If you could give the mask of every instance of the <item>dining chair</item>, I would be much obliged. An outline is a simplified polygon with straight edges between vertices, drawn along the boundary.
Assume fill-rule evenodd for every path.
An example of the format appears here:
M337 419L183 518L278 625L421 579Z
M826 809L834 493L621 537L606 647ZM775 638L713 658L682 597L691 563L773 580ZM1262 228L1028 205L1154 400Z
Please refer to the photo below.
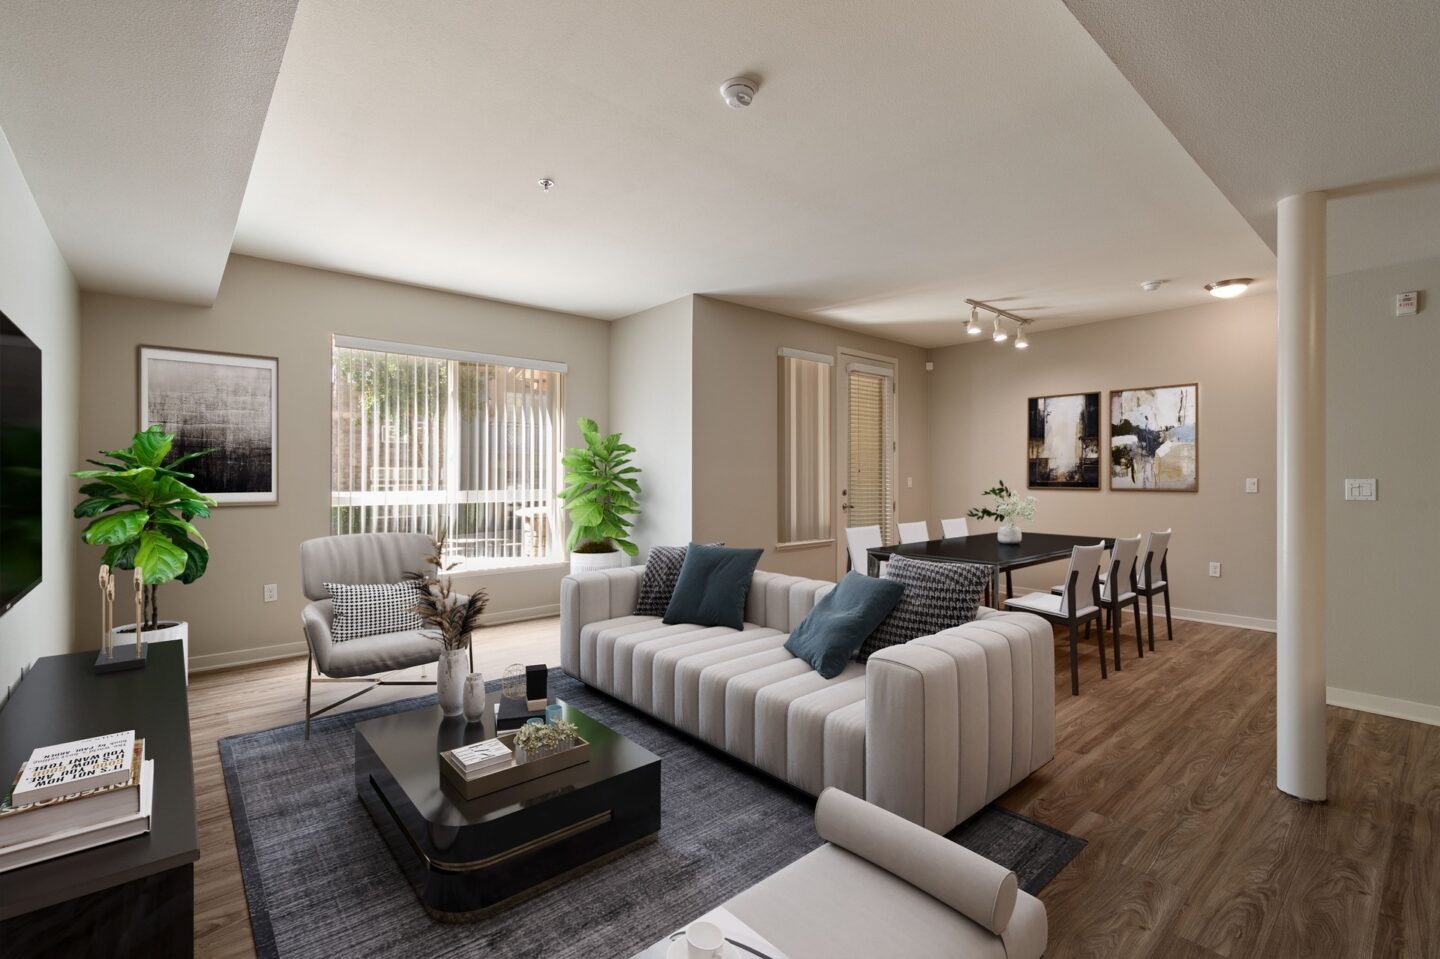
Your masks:
M1079 695L1078 644L1080 640L1078 628L1083 622L1085 628L1084 641L1088 641L1092 625L1099 617L1101 610L1099 575L1101 559L1106 544L1102 541L1093 546L1075 546L1072 551L1063 590L1058 594L1047 592L1034 592L1005 600L1005 609L1034 613L1054 624L1068 624L1072 695ZM1108 678L1103 628L1097 631L1102 679Z
M850 565L851 569L868 576L868 549L883 546L883 540L880 525L847 528L845 532ZM880 564L882 572L884 564Z
M902 544L927 542L931 539L928 529L928 523L923 520L914 522L903 522L898 524L899 539Z
M1149 648L1153 652L1155 637L1153 599L1157 593L1163 596L1168 640L1173 641L1173 627L1168 580L1168 546L1174 529L1150 532L1138 564L1136 592L1146 598Z
M1124 608L1133 605L1138 656L1142 658L1144 653L1137 581L1137 561L1141 540L1140 535L1129 538L1116 538L1111 547L1111 559L1107 569L1102 569L1099 574L1101 604L1106 616L1105 626L1112 629L1114 667L1118 672L1122 669L1120 651L1120 622ZM1064 591L1064 586L1055 586L1051 592L1057 596Z
M966 518L960 517L961 518L942 519L942 530L944 538L959 538L968 537L968 523Z

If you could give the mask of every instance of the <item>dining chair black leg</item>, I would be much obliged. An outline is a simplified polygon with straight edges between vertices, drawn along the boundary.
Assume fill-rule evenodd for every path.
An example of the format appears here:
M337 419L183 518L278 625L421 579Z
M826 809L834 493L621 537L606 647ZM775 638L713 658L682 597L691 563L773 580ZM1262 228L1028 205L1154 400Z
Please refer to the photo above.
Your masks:
M1120 625L1121 617L1119 603L1112 603L1111 615L1112 619L1113 652L1114 658L1114 669L1118 672L1122 670L1120 648Z
M1069 649L1072 695L1079 696L1079 681L1077 639L1077 625L1072 619L1069 624Z
M1133 597L1134 613L1134 619L1137 647L1137 657L1142 659L1144 654L1143 631L1139 595L1137 594Z
M1146 597L1148 632L1148 645L1151 652L1155 651L1155 637L1153 599L1153 590L1146 593Z
M1108 671L1106 645L1106 630L1100 627L1099 614L1097 613L1094 618L1097 628L1096 632L1097 638L1097 645L1099 656L1102 679L1108 679ZM1087 620L1087 640L1090 623L1089 619Z
M1173 641L1173 625L1171 615L1169 586L1168 588L1168 581L1163 590L1167 632L1168 640Z
M1013 598L1014 594L1013 590L1012 571L1007 569L1005 573L1007 598Z

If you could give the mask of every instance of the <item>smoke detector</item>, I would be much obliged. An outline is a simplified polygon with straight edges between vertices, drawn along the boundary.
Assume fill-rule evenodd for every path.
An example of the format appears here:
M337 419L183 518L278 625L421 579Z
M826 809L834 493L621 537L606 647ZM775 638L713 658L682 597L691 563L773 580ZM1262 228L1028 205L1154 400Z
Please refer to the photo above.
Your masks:
M1142 289L1147 292L1155 292L1167 281L1162 279L1151 280L1143 281L1140 285Z
M736 109L747 107L752 103L758 88L758 81L748 77L741 76L732 78L724 82L720 88L721 95L727 105Z

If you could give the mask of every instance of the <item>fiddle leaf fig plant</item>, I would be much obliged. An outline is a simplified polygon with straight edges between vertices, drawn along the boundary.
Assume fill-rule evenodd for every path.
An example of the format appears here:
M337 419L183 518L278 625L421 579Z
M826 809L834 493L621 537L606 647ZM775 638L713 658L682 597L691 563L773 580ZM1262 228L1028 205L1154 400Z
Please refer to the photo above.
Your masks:
M90 520L81 537L86 543L105 547L103 562L116 570L143 569L145 588L143 629L158 629L159 617L155 588L169 581L194 582L206 572L209 556L208 544L191 520L207 517L216 502L183 482L194 476L175 467L214 451L209 449L193 452L166 462L173 446L174 435L155 425L134 435L130 447L100 452L104 460L86 460L98 469L76 471L72 475L84 481L78 490L84 498L74 509L75 517Z
M567 450L561 462L566 467L565 486L560 495L572 522L567 545L572 552L589 553L609 553L620 550L631 556L638 555L638 547L629 539L632 523L627 517L640 514L637 498L642 490L637 477L642 471L629 463L635 448L623 442L619 433L602 435L596 421L583 417L578 424L586 446Z

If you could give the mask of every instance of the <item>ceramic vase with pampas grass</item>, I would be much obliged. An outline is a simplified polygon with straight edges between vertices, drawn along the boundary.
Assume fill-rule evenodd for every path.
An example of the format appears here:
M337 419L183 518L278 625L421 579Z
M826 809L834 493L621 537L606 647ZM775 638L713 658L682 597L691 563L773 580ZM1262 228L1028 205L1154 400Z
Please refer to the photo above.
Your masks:
M464 683L473 662L470 652L472 634L480 625L480 619L488 604L488 594L482 587L467 595L455 593L449 572L459 564L444 562L447 533L443 528L433 539L433 553L426 558L427 570L406 572L406 579L416 586L418 595L414 611L423 623L422 633L440 641L441 647L437 665L437 692L442 712L447 716L461 716L464 706Z

